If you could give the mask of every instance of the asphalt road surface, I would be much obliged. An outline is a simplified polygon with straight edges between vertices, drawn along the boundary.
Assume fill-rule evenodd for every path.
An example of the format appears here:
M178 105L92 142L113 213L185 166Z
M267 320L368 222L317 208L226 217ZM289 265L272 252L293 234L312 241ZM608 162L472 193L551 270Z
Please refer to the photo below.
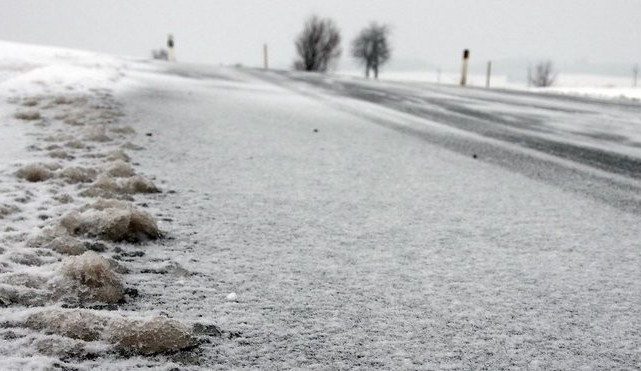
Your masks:
M500 91L376 81L308 74L176 65L163 72L171 78L150 75L137 91L121 97L138 131L154 133L135 156L145 170L178 191L167 195L160 206L175 221L161 226L173 238L153 255L150 251L145 258L174 259L195 274L178 286L167 277L144 281L145 304L190 320L211 322L240 337L202 346L197 366L226 368L383 369L620 369L639 367L641 256L639 252L639 188L638 105ZM224 299L230 291L239 295L235 302Z
M444 135L443 130L434 130L428 125L407 125L407 121L388 119L353 108L337 99L328 103L334 107L368 119L371 122L418 137L433 144L492 163L500 165L530 177L590 196L616 207L636 213L641 213L641 106L640 102L610 101L579 97L514 91L401 82L375 81L300 73L285 72L269 73L259 72L254 75L299 92L323 99L317 92L369 102L416 117L474 134L476 136Z

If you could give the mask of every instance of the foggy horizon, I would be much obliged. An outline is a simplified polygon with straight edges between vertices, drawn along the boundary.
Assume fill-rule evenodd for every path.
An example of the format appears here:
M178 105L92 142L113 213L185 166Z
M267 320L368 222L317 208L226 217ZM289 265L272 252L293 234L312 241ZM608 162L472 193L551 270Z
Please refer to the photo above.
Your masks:
M393 55L388 70L432 70L457 71L461 53L464 48L471 49L471 69L481 69L488 59L508 71L520 71L526 64L548 58L566 70L628 75L632 66L641 60L641 49L635 46L641 44L641 4L636 1L623 1L588 3L574 0L561 3L550 1L531 2L525 1L404 1L400 4L389 1L313 2L309 1L285 2L229 1L180 3L176 1L118 1L108 2L64 0L55 2L6 1L0 17L0 40L57 46L144 58L149 57L151 50L163 47L168 33L175 35L177 60L191 63L260 66L262 62L262 45L267 42L270 53L270 66L289 70L295 55L293 42L306 19L313 14L333 19L341 30L343 52L338 65L341 70L356 68L349 53L350 43L359 30L372 21L388 24L392 30L391 36Z

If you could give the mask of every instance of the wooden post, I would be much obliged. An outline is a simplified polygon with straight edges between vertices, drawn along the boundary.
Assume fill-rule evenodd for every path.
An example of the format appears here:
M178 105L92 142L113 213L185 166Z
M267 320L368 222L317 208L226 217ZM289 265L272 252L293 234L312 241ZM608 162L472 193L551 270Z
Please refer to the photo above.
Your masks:
M469 50L465 49L463 53L463 59L462 72L460 84L462 86L466 86L467 80L467 74L469 55Z
M490 61L489 60L487 64L486 77L486 88L490 88L491 70L492 66L492 62Z
M267 70L269 69L268 54L268 47L266 43L263 46L263 55L264 69Z
M168 60L171 62L175 62L175 57L174 44L173 35L169 34L168 37L167 41L168 55Z

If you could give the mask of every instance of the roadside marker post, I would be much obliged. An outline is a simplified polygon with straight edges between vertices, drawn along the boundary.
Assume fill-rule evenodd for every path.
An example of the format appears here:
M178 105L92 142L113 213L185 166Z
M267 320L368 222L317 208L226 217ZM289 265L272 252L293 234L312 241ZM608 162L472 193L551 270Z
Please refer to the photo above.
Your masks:
M639 66L637 65L636 64L633 68L633 87L637 88L637 77L638 79Z
M268 47L266 43L263 46L263 66L265 70L268 70L269 68L268 55Z
M461 86L466 86L467 80L467 72L468 66L469 54L470 54L468 49L465 49L463 53L463 58L462 73L460 83Z
M490 89L490 83L492 66L492 62L490 61L489 60L487 64L486 75L486 88Z
M168 55L168 60L171 62L175 62L175 57L174 44L173 35L169 33L167 41Z

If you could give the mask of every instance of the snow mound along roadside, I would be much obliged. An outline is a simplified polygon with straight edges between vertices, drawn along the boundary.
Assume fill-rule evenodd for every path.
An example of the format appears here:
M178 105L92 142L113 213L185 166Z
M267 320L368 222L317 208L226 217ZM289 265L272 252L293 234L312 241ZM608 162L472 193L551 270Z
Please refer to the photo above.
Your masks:
M78 166L71 166L62 170L58 175L62 178L69 183L88 183L92 182L96 179L97 175L97 171L95 169Z
M129 177L134 177L135 173L134 169L125 161L121 159L117 159L108 165L105 170L105 174L106 174L112 177L120 177L124 178Z
M82 369L84 360L99 358L98 363L130 356L143 356L189 349L199 344L195 339L191 328L178 320L141 314L139 310L150 307L144 300L156 300L143 294L153 273L141 273L157 264L169 267L157 273L172 272L186 282L192 275L178 264L172 265L167 257L157 256L158 249L148 254L132 254L130 243L149 243L164 236L154 215L163 199L153 177L148 179L127 152L143 150L133 137L136 131L112 91L127 71L112 71L113 61L87 65L80 56L65 59L64 66L47 66L57 63L56 57L15 70L16 76L4 75L2 55L6 50L0 49L0 101L13 109L0 113L8 128L14 125L26 134L25 151L6 162L10 171L0 168L0 220L8 225L0 231L0 320L5 325L13 318L24 317L15 330L0 325L0 355L10 368L19 368L35 359L41 360L41 368L54 367L61 363ZM75 81L73 76L85 74L87 81ZM141 207L149 208L150 212L134 207L133 200ZM199 336L220 336L213 333L198 333ZM78 70L73 66L77 62L84 64ZM142 361L154 365L154 359Z
M43 164L36 163L34 164L29 164L22 167L16 172L16 177L32 182L40 182L45 181L52 178L54 174L52 170L48 167Z
M106 304L115 304L124 303L126 290L121 276L117 271L120 267L118 263L102 256L92 251L87 251L81 255L67 257L62 260L55 272L50 272L50 267L43 264L29 264L36 267L26 272L0 274L0 302L5 306L12 306L16 305L30 307L42 306L62 302L67 305Z
M159 316L148 319L138 319L101 315L95 311L76 309L69 310L59 309L46 309L29 315L21 324L27 328L86 342L97 341L102 341L112 344L117 349L129 353L147 355L175 352L191 348L197 345L197 341L191 328L176 320Z
M109 260L92 251L87 251L81 255L69 257L64 259L60 271L61 275L64 279L57 283L58 289L67 292L71 291L79 297L81 301L95 301L109 304L113 304L124 301L125 291L122 279L118 274L114 272Z
M114 177L107 174L101 174L87 191L86 194L90 196L94 196L99 195L103 192L110 192L118 194L154 193L159 193L160 189L151 181L139 175L124 177Z

